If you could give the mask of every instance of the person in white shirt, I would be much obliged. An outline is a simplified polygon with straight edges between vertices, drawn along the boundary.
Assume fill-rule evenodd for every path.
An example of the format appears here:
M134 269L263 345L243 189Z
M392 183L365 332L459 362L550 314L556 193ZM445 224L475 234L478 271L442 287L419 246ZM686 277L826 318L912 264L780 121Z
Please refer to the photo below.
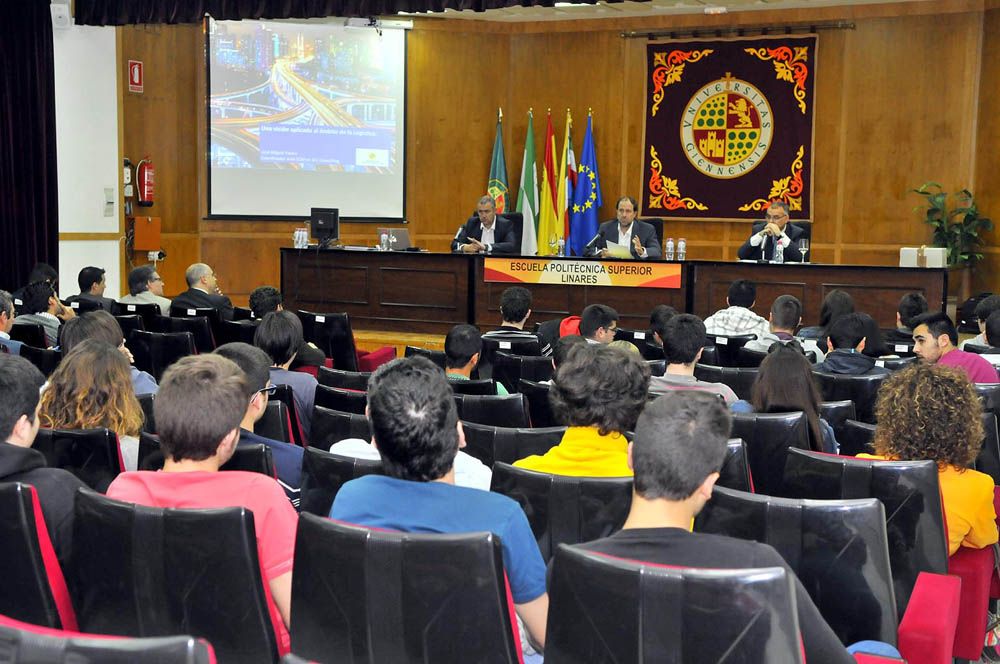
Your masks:
M477 213L462 225L452 243L452 250L464 253L505 254L516 254L518 250L513 224L509 219L496 214L496 204L491 196L485 195L478 200Z
M799 242L806 233L803 229L789 223L789 205L785 201L776 200L771 202L766 212L765 221L755 223L750 236L738 250L738 258L742 260L773 260L775 243L780 243L783 250L783 257L785 262L802 261L804 257L799 248Z
M770 310L769 323L770 331L748 342L745 347L753 351L767 352L774 343L788 343L794 339L794 333L801 321L802 306L799 300L793 296L785 294L775 299ZM813 353L813 363L822 362L825 355L813 339L804 339L799 342L806 353Z
M770 326L767 320L752 311L756 298L756 286L753 281L741 279L731 283L726 300L727 308L719 310L704 320L707 335L716 335L731 336L752 334L760 337L770 332Z
M584 249L584 254L588 256L609 257L607 243L611 242L628 247L632 257L637 259L658 258L662 256L660 241L652 225L636 219L637 205L636 200L629 196L623 196L616 202L616 220L602 223L596 236Z
M454 462L455 478L455 485L489 491L492 477L491 469L474 457L460 450L457 454ZM330 446L329 453L367 460L380 460L381 456L375 444L358 438L346 438ZM461 447L465 446L464 438L461 442Z

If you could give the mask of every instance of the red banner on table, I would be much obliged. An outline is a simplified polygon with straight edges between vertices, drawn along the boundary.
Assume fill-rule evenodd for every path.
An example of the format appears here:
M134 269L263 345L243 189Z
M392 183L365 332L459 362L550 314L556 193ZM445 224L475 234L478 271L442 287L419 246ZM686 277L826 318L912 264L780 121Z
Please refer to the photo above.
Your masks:
M642 209L643 215L682 219L740 220L760 219L767 204L776 198L789 203L792 219L811 219L813 112L817 38L813 35L800 37L762 37L728 40L692 40L652 43L647 46L647 78Z
M585 285L676 289L681 287L682 264L635 261L610 261L531 258L505 258L492 257L484 259L484 282L568 285Z

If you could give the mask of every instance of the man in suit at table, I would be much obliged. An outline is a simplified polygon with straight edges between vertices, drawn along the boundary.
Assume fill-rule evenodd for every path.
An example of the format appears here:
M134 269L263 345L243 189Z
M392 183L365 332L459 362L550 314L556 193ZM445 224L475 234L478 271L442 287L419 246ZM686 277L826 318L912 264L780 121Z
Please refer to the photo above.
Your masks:
M188 267L185 273L185 277L189 289L173 299L173 306L183 308L211 308L216 309L223 320L233 320L233 305L229 298L221 293L218 287L216 275L211 267L202 263L196 263Z
M766 212L765 221L754 223L751 235L738 250L738 258L742 260L772 260L776 241L780 242L783 248L783 257L786 262L792 261L801 262L803 257L799 250L799 241L805 233L801 228L789 224L789 206L785 201L777 200L771 202Z
M628 196L623 196L616 203L617 219L602 223L596 237L584 248L584 256L608 257L609 253L607 249L607 241L629 246L632 257L637 259L660 258L662 254L659 240L652 225L636 219L637 204L635 200Z
M502 254L517 254L517 249L513 223L508 219L496 214L495 203L491 196L487 195L480 198L477 204L477 213L462 225L452 243L452 251L465 253Z

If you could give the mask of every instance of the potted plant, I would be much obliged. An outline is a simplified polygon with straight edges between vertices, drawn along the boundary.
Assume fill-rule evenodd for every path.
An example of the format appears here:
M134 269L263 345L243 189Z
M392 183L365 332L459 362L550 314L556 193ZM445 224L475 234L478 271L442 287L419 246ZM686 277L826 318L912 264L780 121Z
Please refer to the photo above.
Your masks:
M983 258L983 254L977 251L982 242L981 231L994 230L993 222L988 218L981 216L971 192L966 189L951 195L957 205L949 210L949 194L943 190L940 184L933 182L926 182L913 192L925 198L926 207L915 206L914 211L924 211L924 222L933 228L932 246L947 248L947 266L961 271L961 284L960 303L968 298L970 290L970 274L977 262Z

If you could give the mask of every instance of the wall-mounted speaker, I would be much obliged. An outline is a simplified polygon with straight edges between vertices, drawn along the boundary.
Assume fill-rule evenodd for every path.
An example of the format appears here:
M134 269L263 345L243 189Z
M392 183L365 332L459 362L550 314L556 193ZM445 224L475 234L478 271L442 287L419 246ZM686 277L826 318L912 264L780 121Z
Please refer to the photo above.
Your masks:
M55 3L51 3L50 8L53 26L54 29L69 29L72 24L72 18L70 12L70 8L69 4Z

